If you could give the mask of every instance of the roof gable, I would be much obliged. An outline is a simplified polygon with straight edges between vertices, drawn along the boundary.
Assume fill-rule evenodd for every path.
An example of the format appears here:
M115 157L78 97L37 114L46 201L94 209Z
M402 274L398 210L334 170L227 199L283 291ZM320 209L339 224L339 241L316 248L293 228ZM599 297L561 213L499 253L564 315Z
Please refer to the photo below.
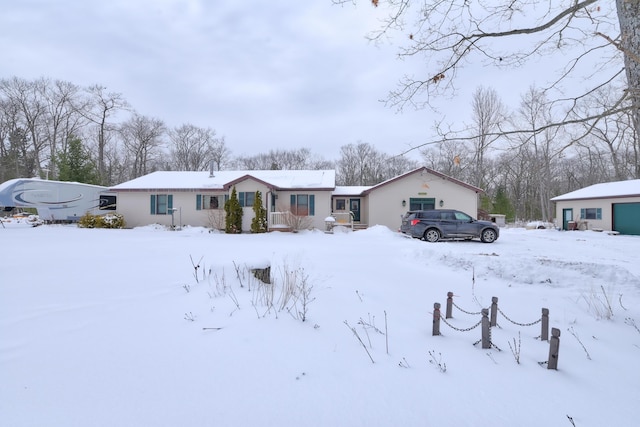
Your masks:
M484 191L480 188L464 182L426 167L421 167L416 169L395 177L373 186L366 190L361 194L365 195L374 191L379 188L403 179L411 175L419 173L427 173L443 179L452 183L463 187L473 191L477 193L484 193Z

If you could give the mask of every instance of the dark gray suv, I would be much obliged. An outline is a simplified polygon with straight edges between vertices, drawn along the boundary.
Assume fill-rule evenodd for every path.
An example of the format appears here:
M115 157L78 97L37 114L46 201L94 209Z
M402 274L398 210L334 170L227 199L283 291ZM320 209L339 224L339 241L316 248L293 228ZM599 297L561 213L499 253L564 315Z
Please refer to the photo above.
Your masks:
M442 239L461 239L470 240L474 238L478 238L485 243L491 243L498 239L499 235L499 228L495 223L487 221L476 220L467 214L460 211L447 209L440 209L438 210L427 210L409 211L403 216L400 231L415 238L423 239L429 242L436 242Z

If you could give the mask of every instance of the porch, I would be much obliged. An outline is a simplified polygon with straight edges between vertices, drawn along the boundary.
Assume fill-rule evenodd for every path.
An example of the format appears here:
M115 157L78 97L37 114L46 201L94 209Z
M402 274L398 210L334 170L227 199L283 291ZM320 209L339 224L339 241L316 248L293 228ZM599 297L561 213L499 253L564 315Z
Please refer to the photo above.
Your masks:
M284 212L270 212L268 220L268 231L296 231L308 228L305 223L308 217L294 215L289 211ZM353 230L367 229L367 225L355 220L353 212L335 212L330 215L335 219L334 227L339 226L349 227Z

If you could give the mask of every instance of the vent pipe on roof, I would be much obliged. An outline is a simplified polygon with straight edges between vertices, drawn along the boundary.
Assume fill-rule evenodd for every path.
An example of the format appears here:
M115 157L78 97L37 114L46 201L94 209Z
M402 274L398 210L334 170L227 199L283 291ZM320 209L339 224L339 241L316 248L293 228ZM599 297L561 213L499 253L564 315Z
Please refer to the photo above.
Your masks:
M214 162L212 159L210 162L209 172L210 172L209 176L210 178L214 177Z

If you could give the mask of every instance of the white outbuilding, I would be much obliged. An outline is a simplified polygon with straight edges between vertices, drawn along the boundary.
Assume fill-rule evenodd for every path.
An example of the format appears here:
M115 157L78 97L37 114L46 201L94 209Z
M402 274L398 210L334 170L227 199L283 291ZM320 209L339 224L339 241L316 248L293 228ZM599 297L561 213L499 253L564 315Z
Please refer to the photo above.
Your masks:
M558 221L558 226L565 230L600 230L616 232L621 234L640 235L640 179L603 183L597 184L555 197L551 199L556 205L556 217Z

